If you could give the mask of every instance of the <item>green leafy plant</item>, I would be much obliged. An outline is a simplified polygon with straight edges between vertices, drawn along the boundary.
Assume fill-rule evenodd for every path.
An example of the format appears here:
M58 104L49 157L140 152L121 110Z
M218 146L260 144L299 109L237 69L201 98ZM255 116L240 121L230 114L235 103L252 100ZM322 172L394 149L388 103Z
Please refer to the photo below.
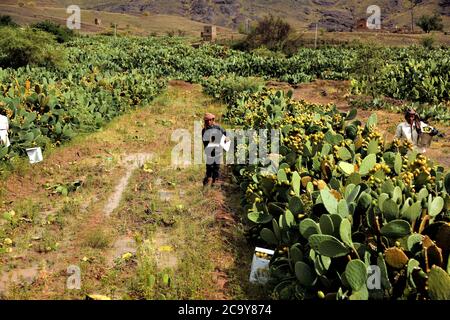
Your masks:
M384 143L377 129L377 119L375 115L370 116L365 125L354 121L355 112L339 113L334 106L318 106L296 101L276 90L264 90L254 94L230 107L233 111L230 121L251 129L278 128L282 136L280 150L282 158L278 170L268 173L255 166L239 165L234 168L235 177L243 192L242 204L247 209L248 217L256 226L252 229L266 246L276 251L270 263L271 277L270 284L276 296L283 299L316 299L322 297L329 299L442 299L444 288L435 287L434 276L444 283L448 274L432 268L447 270L449 249L445 239L450 235L448 204L450 200L445 183L450 177L450 173L445 174L442 167L433 163L423 155L400 149L395 143L389 144ZM377 265L382 272L381 285L383 290L372 290L367 285L368 278L367 267ZM433 289L425 285L430 276Z
M416 23L416 25L420 27L424 32L428 33L431 31L442 31L443 29L443 25L441 16L437 14L431 16L426 15L422 15Z
M53 37L46 33L41 31L35 31L28 28L23 30L18 28L4 27L6 28L0 28L0 66L5 68L9 67L16 68L29 65L32 66L39 66L52 68L57 67L63 67L66 61L65 52L63 49L56 46ZM15 39L15 41L10 41L10 39Z
M44 21L38 22L31 25L31 28L36 29L38 29L49 33L54 35L58 43L63 43L69 41L74 35L74 31L70 29L65 26L62 26L52 21L46 20Z

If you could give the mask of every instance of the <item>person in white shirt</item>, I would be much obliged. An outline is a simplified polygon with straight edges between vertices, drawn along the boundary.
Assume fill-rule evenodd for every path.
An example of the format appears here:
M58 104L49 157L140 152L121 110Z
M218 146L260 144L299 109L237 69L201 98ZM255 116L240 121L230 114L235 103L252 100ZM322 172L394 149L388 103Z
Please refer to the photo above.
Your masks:
M8 135L9 125L9 121L3 110L0 110L0 146L4 146L9 147L10 145L10 143Z
M437 135L438 131L432 127L421 121L419 116L414 109L407 109L405 113L405 118L406 122L403 122L398 125L396 131L395 138L400 139L405 139L411 142L416 147L418 147L419 139L422 135L425 129L431 136ZM423 148L423 153L425 150Z

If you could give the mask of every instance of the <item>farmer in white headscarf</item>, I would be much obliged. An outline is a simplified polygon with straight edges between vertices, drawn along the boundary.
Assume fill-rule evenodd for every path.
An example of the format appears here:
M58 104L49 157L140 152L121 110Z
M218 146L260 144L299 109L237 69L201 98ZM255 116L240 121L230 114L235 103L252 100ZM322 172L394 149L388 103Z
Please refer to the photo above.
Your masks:
M10 146L10 142L8 136L9 125L9 121L4 110L0 109L0 146L7 147L8 147Z

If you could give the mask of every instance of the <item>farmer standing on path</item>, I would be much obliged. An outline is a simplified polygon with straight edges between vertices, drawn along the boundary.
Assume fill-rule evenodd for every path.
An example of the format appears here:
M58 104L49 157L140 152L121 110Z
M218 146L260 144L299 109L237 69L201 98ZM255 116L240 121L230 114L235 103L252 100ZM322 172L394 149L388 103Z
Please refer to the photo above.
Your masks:
M206 163L206 175L203 181L203 185L206 186L212 180L212 185L216 182L219 177L219 169L222 162L222 148L220 145L223 136L226 136L226 131L221 127L215 123L215 115L207 112L204 116L204 127L202 130L203 143L205 151Z
M10 146L10 142L8 137L9 123L8 119L4 110L0 110L0 146L4 147L8 147Z

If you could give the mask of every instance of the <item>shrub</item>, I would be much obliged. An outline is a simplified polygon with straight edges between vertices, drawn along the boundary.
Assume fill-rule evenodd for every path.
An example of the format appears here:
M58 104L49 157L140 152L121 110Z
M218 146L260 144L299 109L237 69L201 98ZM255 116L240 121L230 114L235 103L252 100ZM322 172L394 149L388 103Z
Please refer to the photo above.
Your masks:
M432 16L422 15L416 23L416 25L423 29L424 32L428 33L431 31L441 31L443 30L443 26L442 19L439 15L436 14Z
M25 29L17 29L6 27L0 29L0 67L7 68L18 68L26 65L47 67L52 68L59 68L64 66L65 62L65 52L62 48L58 48L53 37L44 32L27 28Z
M0 26L7 26L14 27L18 27L18 24L15 23L11 17L12 16L6 15L0 15Z
M101 230L95 230L88 234L88 235L86 239L84 245L96 249L103 249L108 247L111 241L110 237L108 234Z
M168 30L170 31L166 31L166 35L169 37L175 37L176 31L174 30Z
M273 57L274 58L285 58L285 56L283 52L277 51L272 51L265 47L261 47L250 51L253 53L259 56L267 58Z
M290 24L279 17L275 18L274 16L270 15L265 17L255 26L251 26L248 31L246 39L233 44L232 48L236 50L250 51L264 47L272 51L279 52L283 52L285 55L290 56L296 54L304 42L302 35L295 35Z
M431 50L432 48L433 50L433 46L435 41L433 37L424 37L421 41L422 46L426 48Z
M31 25L32 28L37 29L53 34L56 38L56 39L59 43L63 43L69 41L74 35L74 31L70 29L65 26L61 26L58 24L54 22L47 20L40 22Z
M352 81L356 81L363 85L366 92L371 94L373 99L374 98L382 93L380 91L381 86L379 85L378 81L380 81L379 76L382 72L383 66L384 66L383 53L382 48L374 46L360 45L358 52L358 57L355 61L355 64L353 68ZM354 93L360 93L359 91Z
M263 79L255 77L243 77L232 74L231 75L218 78L211 77L206 81L202 84L204 92L223 102L228 105L234 105L239 98L241 97L242 93L250 93L248 94L259 92L265 86L265 82Z
M246 40L247 45L250 49L254 49L259 47L264 46L271 50L278 50L282 49L286 41L287 41L292 30L292 28L289 23L286 22L282 19L280 17L276 18L272 15L268 15L270 16L266 16L260 21L258 23L254 29L252 29Z

